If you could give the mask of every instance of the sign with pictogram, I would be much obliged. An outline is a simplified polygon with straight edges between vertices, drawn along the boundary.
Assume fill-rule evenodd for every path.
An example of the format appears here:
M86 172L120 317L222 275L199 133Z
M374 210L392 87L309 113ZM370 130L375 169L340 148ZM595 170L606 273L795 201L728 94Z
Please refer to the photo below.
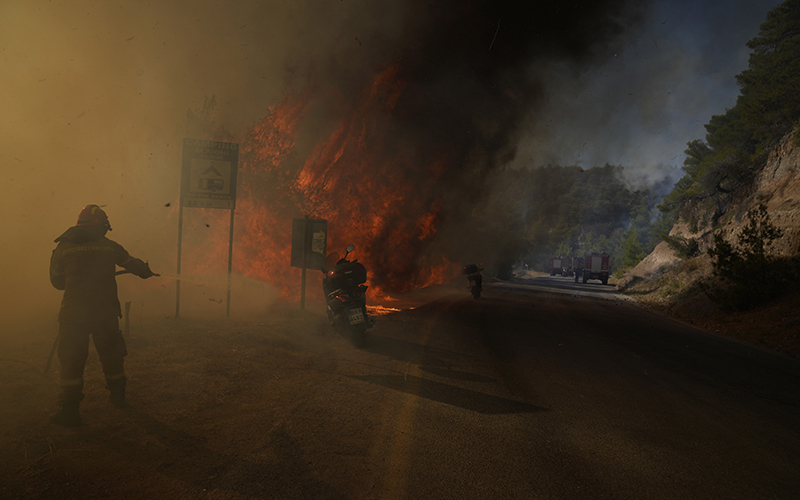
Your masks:
M186 138L183 143L183 153L181 195L181 206L209 208L234 209L236 198L236 179L237 175L239 144Z
M183 207L230 209L230 218L228 250L228 274L226 315L230 318L233 237L239 145L234 143L185 138L183 142L183 153L181 175L181 191L178 224L176 299L175 318L180 317L180 299L183 214Z

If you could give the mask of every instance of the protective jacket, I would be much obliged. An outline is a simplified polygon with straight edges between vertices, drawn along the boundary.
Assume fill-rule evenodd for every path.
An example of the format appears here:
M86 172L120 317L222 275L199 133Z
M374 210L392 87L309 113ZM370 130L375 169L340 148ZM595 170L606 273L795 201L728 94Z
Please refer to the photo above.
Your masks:
M141 277L147 277L151 274L146 263L129 255L121 245L105 237L106 229L96 226L73 226L54 241L59 244L53 251L50 263L50 281L55 288L64 292L58 318L59 322L77 322L98 321L121 318L121 312L115 275L117 265Z

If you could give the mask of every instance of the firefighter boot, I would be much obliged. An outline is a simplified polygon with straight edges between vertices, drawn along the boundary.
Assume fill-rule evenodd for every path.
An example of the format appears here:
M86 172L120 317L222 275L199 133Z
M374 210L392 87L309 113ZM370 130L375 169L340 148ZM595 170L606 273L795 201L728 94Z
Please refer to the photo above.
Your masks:
M128 407L125 397L126 379L109 381L107 386L110 392L109 400L114 407L120 409Z
M66 427L77 427L83 425L79 412L79 402L66 402L61 405L59 413L50 418L50 422L54 424Z

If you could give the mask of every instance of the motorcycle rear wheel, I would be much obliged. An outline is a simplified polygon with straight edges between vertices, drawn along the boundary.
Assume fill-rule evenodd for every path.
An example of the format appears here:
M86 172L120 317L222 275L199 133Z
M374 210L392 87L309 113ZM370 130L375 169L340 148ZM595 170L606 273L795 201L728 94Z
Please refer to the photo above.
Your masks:
M359 348L363 348L366 343L366 337L365 333L368 325L364 323L354 325L350 325L348 319L343 316L345 315L337 315L334 320L333 326L336 331L345 338L349 338L354 347Z
M364 348L366 343L366 337L365 333L368 325L361 323L363 324L351 325L350 326L351 341L356 348Z
M472 286L471 291L473 298L477 299L480 298L481 290L479 287L473 287Z

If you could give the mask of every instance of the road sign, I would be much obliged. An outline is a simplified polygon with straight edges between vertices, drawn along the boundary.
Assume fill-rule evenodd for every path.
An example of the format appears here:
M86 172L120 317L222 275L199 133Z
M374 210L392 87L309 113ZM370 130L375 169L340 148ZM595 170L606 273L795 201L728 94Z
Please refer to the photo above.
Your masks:
M239 144L186 138L183 142L183 154L181 176L181 194L178 223L177 274L181 274L183 207L230 209L230 226L228 256L227 317L230 315L233 235ZM180 314L180 277L176 282L176 319Z
M235 209L239 144L185 138L183 144L182 180L181 185L181 206L192 207L230 209Z
M321 269L325 266L327 234L327 221L323 220L302 218L295 218L293 221L292 244L291 259L290 265L293 267L300 267L312 269Z
M310 219L306 215L303 219L297 218L293 219L292 243L290 265L302 268L300 306L303 311L305 307L306 272L307 268L320 270L324 270L326 255L327 220Z

